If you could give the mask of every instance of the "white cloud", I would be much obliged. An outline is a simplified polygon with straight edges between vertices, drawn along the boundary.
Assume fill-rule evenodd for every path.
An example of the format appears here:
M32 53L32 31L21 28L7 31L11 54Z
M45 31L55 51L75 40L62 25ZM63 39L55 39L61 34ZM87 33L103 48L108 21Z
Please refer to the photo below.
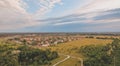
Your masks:
M39 17L45 14L51 10L56 4L61 4L62 6L62 1L60 0L39 0L38 5L39 3L40 9L36 12L35 16L38 17Z
M32 14L28 13L26 9L29 7L27 3L22 0L0 0L0 30L10 30L15 29L22 28L30 26L40 25L41 24L45 24L41 22L37 22L35 19L37 14L37 18L38 18L47 12L54 7L56 3L61 3L61 0L38 0L41 2L38 2L38 4L40 3L41 7L40 8L37 12L37 13ZM44 5L41 5L42 4Z
M98 20L87 19L85 20L75 21L67 22L55 23L52 25L57 26L63 25L74 24L78 24L83 23L86 24L84 23L89 24L103 24L110 23L119 22L120 20L120 19L110 19Z
M25 21L28 21L29 16L28 18L26 10L20 5L24 5L21 0L0 0L0 30L4 29L3 30L7 29L5 30L10 29L14 29L18 27L23 27L23 26L25 23ZM18 25L15 27L13 26Z
M107 11L112 10L120 8L120 0L90 0L88 4L85 5L76 11L75 12L74 14L85 14L79 17L83 17L87 18L87 22L86 20L82 22L87 23L103 23L114 22L118 21L119 22L120 21L119 18L113 19L112 18L99 20L93 20L94 17L99 16L103 16L109 14L117 12L115 11L111 12L113 11L109 12Z
M27 11L22 7L25 7L25 3L23 2L22 1L22 0L0 0L0 7L3 8L11 8L12 10L22 12L20 13L25 13Z
M25 4L20 3L23 1L19 0L1 0L0 3L1 3L0 6L0 29L9 29L14 28L12 29L16 28L13 26L17 25L18 27L22 24L22 21L24 23L28 18L27 14L24 8L23 8L20 6ZM20 25L18 25L19 23Z
M79 15L81 16L74 17L77 18L85 18L87 19L83 20L75 21L77 20L69 22L70 20L67 22L62 22L63 19L63 21L68 19L66 18L70 18L69 17L61 19L61 22L60 23L56 23L53 25L64 25L68 24L81 23L90 23L91 24L104 23L119 22L120 20L119 18L111 19L113 18L106 19L104 18L100 20L94 20L94 17L107 15L117 12L115 11L108 12L109 10L113 10L119 8L120 8L120 0L88 0L85 4L87 5L85 5L76 11L75 10L73 14L75 15ZM84 14L82 15L80 14Z
M28 13L26 9L29 7L30 7L27 3L22 0L0 0L0 30L7 30L21 28L29 26L33 26L43 24L41 25L46 24L53 24L53 22L49 23L50 22L43 23L45 22L38 22L36 21L37 17L39 19L45 14L52 10L55 6L57 4L58 4L62 5L62 1L60 0L37 0L36 4L40 5L39 6L39 9L34 13L32 14ZM88 0L87 5L86 5L82 7L76 11L73 12L76 12L72 14L85 14L81 16L76 17L79 18L84 18L85 16L86 20L81 20L79 21L75 20L74 22L74 20L70 22L71 21L67 22L54 22L54 25L60 25L78 23L90 23L94 24L98 23L102 23L119 22L120 20L120 19L116 18L117 19L113 19L109 18L111 19L94 20L93 18L99 15L99 16L102 15L109 14L112 12L108 12L104 13L106 12L103 13L103 11L104 11L120 8L120 0ZM63 19L59 20L62 21L62 20Z
M119 20L120 16L119 17L120 13L118 11L120 11L120 9L118 10L118 8L116 12L116 8L115 10L111 10L99 12L94 12L96 13L92 12L84 14L75 14L62 17L58 18L50 19L46 20L46 22L51 22L55 23L53 25L57 26L60 25L75 24L82 24L80 23L89 24L98 24L113 23L120 22L120 18ZM43 21L45 21L44 19Z
M65 22L61 23L55 23L52 25L57 26L63 25L76 23L77 22Z
M120 8L120 0L93 0L92 2L90 1L91 2L86 5L82 7L78 10L77 9L77 13L84 13L98 11L102 11L109 10L113 9Z

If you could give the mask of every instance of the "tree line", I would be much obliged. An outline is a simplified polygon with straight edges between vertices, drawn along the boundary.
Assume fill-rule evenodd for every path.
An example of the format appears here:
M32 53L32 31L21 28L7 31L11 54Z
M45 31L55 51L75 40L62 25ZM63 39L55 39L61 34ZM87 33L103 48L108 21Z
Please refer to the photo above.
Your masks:
M46 64L50 65L52 60L57 58L58 57L58 53L55 51L50 51L49 49L45 50L35 49L37 48L28 47L27 45L21 46L17 48L14 47L9 45L5 44L4 45L0 44L0 66L37 66L46 65Z
M85 55L84 62L84 66L120 66L120 40L118 39L113 39L113 42L110 44L104 45L106 46L98 45L100 46L96 45L83 46L79 49L79 53L81 53L84 57Z

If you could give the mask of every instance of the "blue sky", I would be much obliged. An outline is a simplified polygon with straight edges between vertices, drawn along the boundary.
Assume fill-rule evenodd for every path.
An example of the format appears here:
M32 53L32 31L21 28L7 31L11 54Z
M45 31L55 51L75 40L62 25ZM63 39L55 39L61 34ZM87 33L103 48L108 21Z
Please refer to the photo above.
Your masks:
M120 0L0 0L0 32L120 32L120 4Z

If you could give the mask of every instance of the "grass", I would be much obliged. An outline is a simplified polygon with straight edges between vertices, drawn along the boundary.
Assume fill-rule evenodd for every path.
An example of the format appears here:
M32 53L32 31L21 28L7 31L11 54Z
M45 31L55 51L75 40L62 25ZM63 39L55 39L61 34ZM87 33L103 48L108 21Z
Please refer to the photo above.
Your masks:
M2 38L4 39L0 38L0 47L7 46L7 47L16 49L21 46L23 45L16 43L12 41L7 41L9 40Z
M75 56L81 57L80 54L77 53L78 49L82 46L89 45L105 45L112 42L112 40L105 39L107 40L103 39L105 40L99 39L94 39L84 38L84 39L73 41L61 44L55 45L57 46L44 47L44 49L51 49L53 51L57 51L59 53L67 54Z
M65 61L58 65L59 66L80 66L81 65L80 60L73 58L69 58L69 59Z
M59 44L54 46L46 47L41 48L44 49L51 49L53 51L57 51L59 53L72 56L80 58L85 58L79 53L78 52L78 51L81 46L90 45L105 45L112 42L112 40L108 39L103 39L105 40L101 39L96 39L90 38L92 39L88 38L83 38L80 40L78 40L65 43ZM78 61L81 61L75 58L69 58L69 59L59 64L58 66L80 66L80 62ZM52 61L52 64L54 64L59 61L64 59L66 57L59 56L63 58L59 58Z
M59 56L59 57L51 61L51 65L49 66L51 66L60 61L66 58L66 56Z
M57 51L59 53L72 56L76 57L80 57L85 58L80 54L78 52L78 51L81 46L90 45L105 45L112 42L112 40L108 39L104 40L106 39L102 40L104 39L96 39L90 38L92 39L88 38L83 38L79 40L78 40L65 43L59 44L54 46L46 47L41 48L44 49L51 49L53 51ZM81 61L75 58L69 58L69 59L59 64L58 66L80 66L80 62L78 61ZM47 66L51 66L56 63L64 59L65 58L67 57L65 56L61 56L60 54L60 57L56 59L55 59L52 61L50 62L53 64L49 65L45 65ZM11 48L12 45L12 47L17 48L18 46L22 46L20 45L15 43L11 41L9 43L8 41L8 46L9 44ZM2 46L3 44L7 44L3 42L6 41L1 39L0 39L0 46Z

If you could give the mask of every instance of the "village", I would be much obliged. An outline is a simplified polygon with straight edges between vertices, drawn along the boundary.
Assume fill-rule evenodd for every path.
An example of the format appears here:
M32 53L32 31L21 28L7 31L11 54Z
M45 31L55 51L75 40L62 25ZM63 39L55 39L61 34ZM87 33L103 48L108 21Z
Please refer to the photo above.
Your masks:
M35 46L42 47L47 46L51 46L63 43L72 41L79 40L82 38L85 38L82 36L78 36L72 35L68 36L62 35L63 36L59 35L58 36L54 35L56 36L52 35L45 35L47 36L43 35L26 35L22 36L18 36L11 39L8 40L10 40L18 43L30 45Z

